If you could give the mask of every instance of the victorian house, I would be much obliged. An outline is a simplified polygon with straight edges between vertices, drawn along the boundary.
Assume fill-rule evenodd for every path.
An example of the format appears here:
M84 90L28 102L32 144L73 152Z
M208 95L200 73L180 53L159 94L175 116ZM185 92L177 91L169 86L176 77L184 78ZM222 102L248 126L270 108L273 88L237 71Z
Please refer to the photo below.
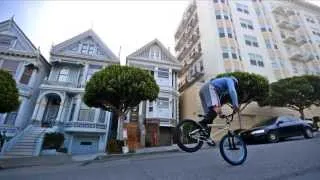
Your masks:
M20 104L18 110L8 113L0 114L0 132L5 132L6 136L10 138L22 131L31 121L31 117L34 109L39 92L39 87L42 81L48 74L50 70L50 65L41 54L38 48L36 48L16 23L12 17L11 19L1 22L0 23L0 69L7 70L12 76L15 79L17 87L19 91L19 98Z
M31 155L38 155L41 148L39 145L43 139L43 132L54 131L64 133L65 138L64 145L69 154L81 154L103 152L105 151L112 113L95 108L90 108L86 106L82 99L85 89L86 83L92 76L96 72L111 64L119 64L120 62L118 58L102 41L92 29L91 29L52 47L50 54L50 62L52 66L49 74L40 86L40 91L32 116L32 127L26 130L24 134L35 132L39 131L38 135L34 135L34 141L38 142L32 149ZM16 144L18 144L25 138L20 138ZM12 145L13 150L15 145Z
M155 39L128 56L127 55L126 62L128 66L133 66L148 70L155 79L160 88L160 91L157 99L152 102L143 102L128 115L127 123L136 123L139 130L137 141L140 146L150 146L169 145L173 144L173 129L177 123L179 118L178 110L179 108L179 97L177 83L178 72L180 71L181 67L179 63L173 55L164 46L159 40Z

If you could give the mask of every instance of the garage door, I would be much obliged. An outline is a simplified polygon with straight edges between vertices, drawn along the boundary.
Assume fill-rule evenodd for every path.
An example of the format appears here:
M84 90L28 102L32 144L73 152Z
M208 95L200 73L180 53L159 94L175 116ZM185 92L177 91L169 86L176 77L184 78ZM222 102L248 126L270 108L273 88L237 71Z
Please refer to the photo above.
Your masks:
M75 136L72 143L72 154L87 154L94 153L98 152L98 147L99 137L76 136Z

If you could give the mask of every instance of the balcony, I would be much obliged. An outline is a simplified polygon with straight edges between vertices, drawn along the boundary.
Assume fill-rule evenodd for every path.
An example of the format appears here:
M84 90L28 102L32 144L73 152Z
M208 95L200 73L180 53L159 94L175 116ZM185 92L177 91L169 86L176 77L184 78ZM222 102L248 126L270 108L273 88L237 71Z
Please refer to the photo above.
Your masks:
M176 120L172 119L170 119L160 118L160 126L165 127L175 127L176 125Z
M286 30L294 31L300 27L300 25L295 23L291 23L288 19L280 19L282 20L278 20L278 26L281 28L288 29Z
M304 52L300 50L295 50L297 51L293 51L289 52L289 57L292 61L293 60L299 61L306 62L310 61L314 59L314 55L312 53L308 52Z
M101 133L105 133L106 131L107 126L104 124L89 122L67 122L65 123L64 124L64 130L70 132L86 132Z
M282 15L283 16L287 16L285 17L290 16L295 14L295 12L293 10L282 6L277 6L273 8L272 11L274 14Z
M296 44L297 40L296 42L296 38L294 34L286 34L285 38L283 40L284 43L291 44Z

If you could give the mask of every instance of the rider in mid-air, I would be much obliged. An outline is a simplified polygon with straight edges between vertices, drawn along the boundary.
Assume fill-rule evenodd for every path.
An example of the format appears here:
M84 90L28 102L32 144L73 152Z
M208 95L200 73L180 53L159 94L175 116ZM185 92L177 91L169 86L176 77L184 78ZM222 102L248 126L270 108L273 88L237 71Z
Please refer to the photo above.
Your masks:
M206 138L210 138L211 127L208 127L208 124L212 124L213 120L217 117L217 115L221 116L222 115L221 108L221 100L226 98L227 95L229 95L232 101L232 106L234 111L237 112L239 108L237 92L236 90L238 87L238 81L235 77L231 76L229 77L224 77L212 79L205 83L201 88L199 92L199 94L205 115L204 119L199 122L203 128L207 130Z

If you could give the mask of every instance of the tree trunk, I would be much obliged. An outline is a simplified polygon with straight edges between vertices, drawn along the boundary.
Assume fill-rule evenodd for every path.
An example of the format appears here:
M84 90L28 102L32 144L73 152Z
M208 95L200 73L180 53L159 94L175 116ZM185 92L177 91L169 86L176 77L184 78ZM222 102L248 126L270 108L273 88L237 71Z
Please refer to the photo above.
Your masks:
M240 114L240 112L236 113L238 114L239 124L241 130L242 128L242 122Z
M300 117L302 119L306 118L305 117L304 113L304 109L299 109Z
M140 109L139 107L139 123L140 139L140 145L141 147L145 147L145 133L146 135L145 130L144 121L146 113L146 101L142 101L141 104L142 102L141 106L142 108Z
M118 117L118 121L117 136L118 141L119 140L123 140L123 123L124 115L120 115L119 113Z

